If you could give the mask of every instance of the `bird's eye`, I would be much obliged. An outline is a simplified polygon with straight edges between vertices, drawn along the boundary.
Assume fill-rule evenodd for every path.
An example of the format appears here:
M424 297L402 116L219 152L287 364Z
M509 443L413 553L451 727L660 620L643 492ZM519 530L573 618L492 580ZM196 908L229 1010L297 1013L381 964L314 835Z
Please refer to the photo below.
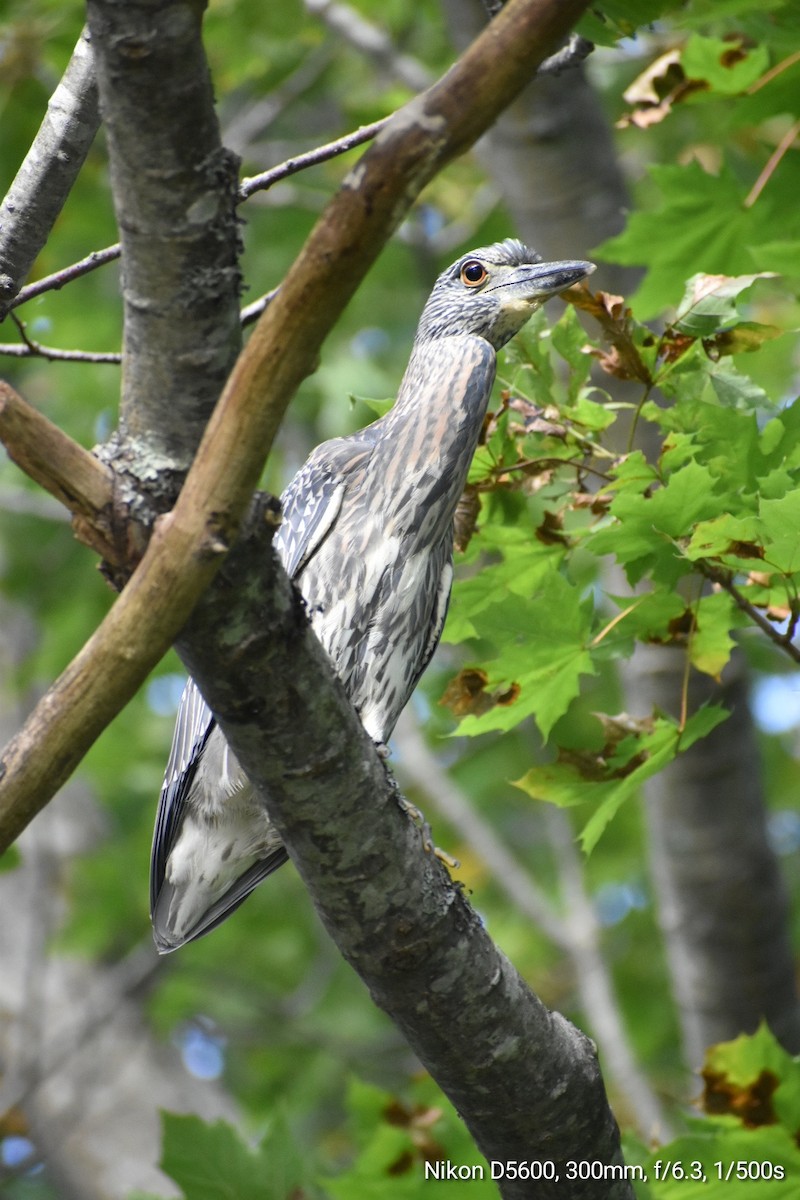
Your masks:
M469 260L462 265L460 275L461 282L466 286L470 288L474 288L478 287L484 283L488 277L488 273L482 263L477 260Z

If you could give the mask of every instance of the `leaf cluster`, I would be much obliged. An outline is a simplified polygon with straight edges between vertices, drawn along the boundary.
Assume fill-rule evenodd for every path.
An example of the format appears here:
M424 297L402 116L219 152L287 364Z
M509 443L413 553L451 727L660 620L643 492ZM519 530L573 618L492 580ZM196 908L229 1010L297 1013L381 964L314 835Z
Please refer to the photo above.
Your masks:
M771 282L753 274L736 277L697 274L690 279L669 323L658 337L615 297L578 292L576 303L596 324L588 336L571 308L549 333L542 321L509 353L497 409L491 414L469 480L482 505L465 554L444 638L465 645L470 662L443 699L460 719L458 732L469 736L512 728L533 715L543 738L555 737L556 760L531 767L518 783L530 796L563 805L582 805L589 814L582 841L590 849L617 808L644 780L714 727L725 715L715 708L692 712L598 715L596 746L570 748L566 718L587 676L600 675L642 641L675 647L690 669L719 678L743 629L757 629L794 660L799 655L793 639L800 614L800 558L797 547L800 404L773 402L745 371L744 358L781 332L750 317ZM595 361L605 373L636 380L641 399L630 407L607 403L590 370ZM632 446L645 425L658 448L651 458ZM625 448L619 449L622 419L629 423Z

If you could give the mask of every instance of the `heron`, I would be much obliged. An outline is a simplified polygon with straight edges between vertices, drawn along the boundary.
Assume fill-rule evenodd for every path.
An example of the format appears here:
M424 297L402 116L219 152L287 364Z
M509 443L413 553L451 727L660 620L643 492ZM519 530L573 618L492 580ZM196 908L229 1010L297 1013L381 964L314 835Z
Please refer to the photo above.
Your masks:
M438 277L421 314L410 357L395 403L388 413L357 433L322 443L315 449L281 496L282 520L273 542L279 561L303 597L310 624L331 661L367 733L383 753L396 722L439 642L447 611L453 575L454 515L480 435L495 378L497 351L511 339L544 301L588 277L595 265L581 260L548 263L520 240L510 239L464 254ZM151 914L156 948L165 954L212 930L289 857L264 803L241 768L193 679L189 678L181 698L156 820L151 860Z

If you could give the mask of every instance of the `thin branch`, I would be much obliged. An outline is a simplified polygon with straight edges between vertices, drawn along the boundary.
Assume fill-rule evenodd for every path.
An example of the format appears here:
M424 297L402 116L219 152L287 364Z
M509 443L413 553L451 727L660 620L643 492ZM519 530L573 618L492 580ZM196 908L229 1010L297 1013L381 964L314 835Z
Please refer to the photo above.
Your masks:
M12 319L23 339L22 343L12 343L0 344L0 354L22 358L40 358L50 361L65 361L95 364L120 364L122 360L121 354L114 352L95 352L79 350L66 350L46 346L29 337L25 324L13 313Z
M391 118L386 117L358 129L333 141L291 158L266 171L242 180L239 189L239 202L245 201L255 192L267 189L283 179L315 165L328 161L349 151L374 138L386 125Z
M304 170L342 155L374 138L391 118L386 117L342 136L335 140L293 157L266 171L242 180L238 191L238 203L244 202L256 192L266 190L278 182ZM13 309L49 291L56 291L71 282L121 257L121 245L117 243L101 250L94 251L83 259L22 288L8 307ZM253 320L251 305L242 312L242 323L247 324ZM14 354L20 351L2 346L0 352Z
M767 72L747 88L747 94L754 94L763 87L769 84L779 75L784 71L792 67L800 61L800 50L797 50L773 66Z
M13 309L48 291L58 290L66 284L112 261L119 259L121 252L121 246L117 243L102 250L94 251L82 260L49 275L21 289L9 307Z
M745 597L734 583L732 572L714 567L707 561L700 559L693 564L709 581L717 584L729 594L742 612L765 633L768 638L794 661L800 663L800 647L796 646L786 635L781 633L763 613Z
M748 208L753 206L782 159L792 146L800 132L800 119L788 129L777 145L743 203L743 207Z
M77 362L95 365L121 365L122 355L116 352L96 352L77 350L67 350L46 346L27 338L25 343L0 343L0 355L24 359L33 358L40 358L47 361L70 362Z
M0 321L4 317L47 239L89 150L99 123L97 96L92 57L87 34L84 29L62 79L51 98L41 127L0 208Z

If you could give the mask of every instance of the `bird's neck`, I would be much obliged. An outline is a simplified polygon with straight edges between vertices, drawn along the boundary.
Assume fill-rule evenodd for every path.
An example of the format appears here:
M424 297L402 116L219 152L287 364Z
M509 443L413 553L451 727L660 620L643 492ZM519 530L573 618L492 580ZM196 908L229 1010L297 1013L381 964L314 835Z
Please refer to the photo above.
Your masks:
M481 337L462 335L416 342L392 410L381 420L379 460L400 486L388 492L404 507L403 498L413 496L416 510L428 510L431 526L444 530L451 526L455 508L464 487L469 467L480 435L495 375L496 357L493 347Z

